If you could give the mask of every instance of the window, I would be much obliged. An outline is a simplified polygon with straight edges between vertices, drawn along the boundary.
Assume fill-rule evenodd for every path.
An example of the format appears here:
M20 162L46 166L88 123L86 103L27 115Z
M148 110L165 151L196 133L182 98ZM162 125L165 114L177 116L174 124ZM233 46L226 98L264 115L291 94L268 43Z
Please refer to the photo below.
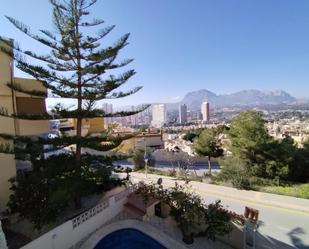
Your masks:
M26 113L33 114L42 114L46 112L45 98L38 98L22 97L18 97L16 98L17 108L17 113L20 114L28 114Z

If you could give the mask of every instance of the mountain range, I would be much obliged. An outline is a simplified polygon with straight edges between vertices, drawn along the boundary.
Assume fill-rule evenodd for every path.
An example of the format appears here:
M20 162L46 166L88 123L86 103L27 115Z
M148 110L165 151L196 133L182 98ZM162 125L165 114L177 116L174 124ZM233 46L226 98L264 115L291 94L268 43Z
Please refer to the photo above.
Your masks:
M267 105L290 104L297 103L298 99L292 96L288 93L282 90L269 91L251 90L245 90L237 92L230 94L216 94L212 92L205 89L200 90L187 93L182 100L176 103L167 103L167 109L169 110L178 109L179 104L186 104L189 110L196 110L200 109L201 103L205 101L209 102L212 107L220 107L243 106L258 106Z

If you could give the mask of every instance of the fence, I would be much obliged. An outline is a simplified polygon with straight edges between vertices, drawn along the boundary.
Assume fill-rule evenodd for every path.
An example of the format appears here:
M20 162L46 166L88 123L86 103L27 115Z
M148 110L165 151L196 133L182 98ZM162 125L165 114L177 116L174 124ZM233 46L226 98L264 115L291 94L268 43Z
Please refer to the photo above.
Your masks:
M95 231L109 220L113 218L123 210L123 204L125 204L127 195L132 191L131 187L124 190L110 197L106 200L69 221L66 222L50 231L21 248L22 249L64 249L73 248L89 235Z

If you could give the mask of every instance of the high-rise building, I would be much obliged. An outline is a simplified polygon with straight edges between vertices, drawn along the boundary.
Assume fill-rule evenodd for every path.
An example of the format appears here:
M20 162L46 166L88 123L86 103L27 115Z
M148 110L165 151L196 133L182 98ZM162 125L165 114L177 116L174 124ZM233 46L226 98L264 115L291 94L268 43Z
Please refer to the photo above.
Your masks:
M104 103L103 102L102 107L103 111L107 114L113 113L113 106L112 104ZM104 118L105 123L107 124L111 124L113 121L113 117L106 117L108 118Z
M183 104L179 106L179 122L180 124L184 124L187 123L187 106L184 104Z
M210 120L209 109L209 103L207 102L203 102L201 105L202 121L208 122Z
M158 105L153 105L152 112L152 123L151 123L153 127L160 128L166 123L167 119L166 108L164 104L156 104Z

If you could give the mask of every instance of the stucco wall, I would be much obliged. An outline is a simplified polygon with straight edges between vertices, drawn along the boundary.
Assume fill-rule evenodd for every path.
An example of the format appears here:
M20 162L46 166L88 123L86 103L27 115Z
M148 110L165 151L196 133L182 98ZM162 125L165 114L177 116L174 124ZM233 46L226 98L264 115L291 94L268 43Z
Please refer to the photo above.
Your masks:
M243 226L233 223L232 222L232 227L233 229L229 235L225 236L218 236L218 238L219 240L224 242L236 249L243 249Z
M14 84L20 85L23 89L31 91L33 90L45 92L47 91L45 87L44 87L42 83L34 79L23 78L15 77L13 79ZM19 97L29 97L29 95L20 92L16 92L16 96ZM31 96L34 97L36 96Z
M16 106L15 96L31 98L31 96L22 93L14 92L12 97L12 90L7 85L7 83L11 83L12 71L11 63L13 59L0 50L0 107L6 108L9 114L13 114L13 104ZM0 116L0 133L14 135L33 135L49 132L49 121L38 121L16 120L6 117ZM3 211L9 198L10 192L9 188L10 186L8 179L16 175L16 164L13 155L4 154L0 154L0 211ZM23 88L27 90L32 90L47 91L41 83L32 79L17 78L13 78L14 83L18 83ZM7 45L2 41L0 41L0 47L7 47ZM44 103L40 110L45 110L45 104Z
M5 85L9 82L10 82L11 76L11 69L10 64L12 60L11 59L11 58L4 53L0 51L0 96L3 95L10 95L11 90ZM3 41L0 40L0 46L3 47L7 48Z
M14 120L11 118L0 116L0 133L3 133L13 135L15 134L14 124Z
M45 133L49 131L50 125L49 120L19 120L17 121L18 129L18 134L21 135L32 135Z

